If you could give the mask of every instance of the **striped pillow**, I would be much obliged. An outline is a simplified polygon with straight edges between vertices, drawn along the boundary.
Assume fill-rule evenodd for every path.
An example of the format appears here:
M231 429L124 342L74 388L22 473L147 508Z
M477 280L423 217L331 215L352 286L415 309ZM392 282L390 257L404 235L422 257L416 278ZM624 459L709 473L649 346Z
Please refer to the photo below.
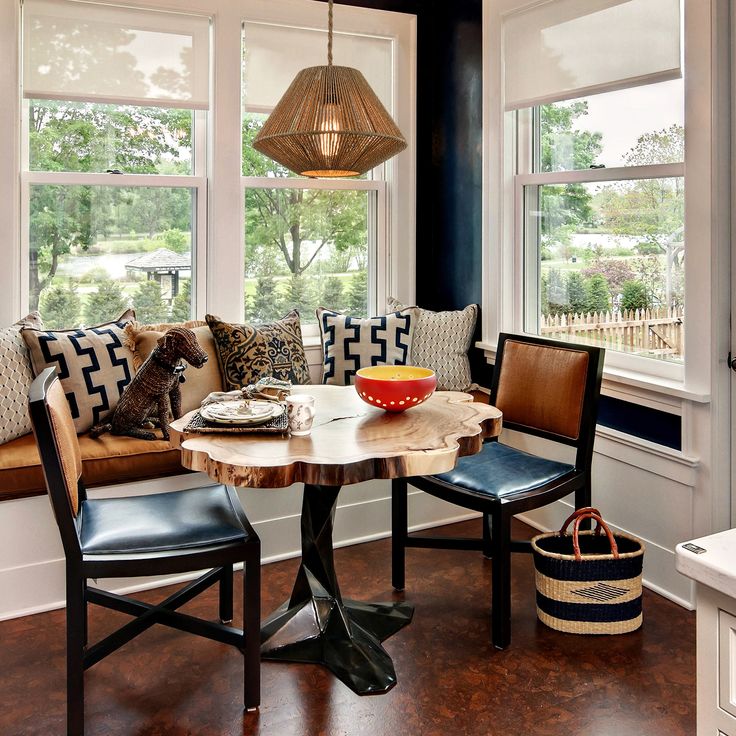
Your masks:
M478 311L477 305L472 304L462 310L435 312L424 309L418 309L418 318L412 346L412 365L433 369L437 378L437 390L467 391L472 387L472 381L468 353L474 333ZM407 308L395 299L388 298L388 309L392 311Z

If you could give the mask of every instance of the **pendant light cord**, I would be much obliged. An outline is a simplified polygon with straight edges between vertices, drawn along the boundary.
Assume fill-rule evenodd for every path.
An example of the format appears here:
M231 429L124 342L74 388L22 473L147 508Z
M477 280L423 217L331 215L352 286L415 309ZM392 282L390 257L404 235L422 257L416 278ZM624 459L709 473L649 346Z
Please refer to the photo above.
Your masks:
M332 52L333 44L333 0L328 0L328 66L332 66L333 62L333 50Z

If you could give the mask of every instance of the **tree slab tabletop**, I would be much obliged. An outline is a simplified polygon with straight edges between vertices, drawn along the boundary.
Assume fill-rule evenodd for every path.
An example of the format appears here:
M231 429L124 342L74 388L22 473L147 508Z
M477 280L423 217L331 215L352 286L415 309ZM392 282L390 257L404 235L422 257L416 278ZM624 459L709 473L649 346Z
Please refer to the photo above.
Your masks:
M435 474L449 471L455 466L458 457L479 452L484 438L497 436L501 431L502 415L495 407L473 401L470 394L458 392L437 392L423 404L399 414L392 414L368 405L359 398L353 386L297 386L293 391L315 396L316 415L311 435L306 437L248 434L183 434L191 415L184 416L171 425L172 443L181 449L182 465L193 470L205 472L219 482L236 486L274 488L301 482L309 484L338 486L376 479Z

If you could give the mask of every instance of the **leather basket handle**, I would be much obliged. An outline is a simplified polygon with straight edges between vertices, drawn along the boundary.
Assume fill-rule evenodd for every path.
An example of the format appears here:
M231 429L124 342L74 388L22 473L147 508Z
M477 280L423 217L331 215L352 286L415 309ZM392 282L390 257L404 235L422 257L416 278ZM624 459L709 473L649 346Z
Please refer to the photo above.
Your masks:
M567 532L568 526L578 517L585 514L586 515L594 514L602 518L602 514L597 508L591 507L584 507L574 511L565 521L560 528L559 536L564 536ZM601 526L599 522L596 527L596 534L601 534ZM593 517L587 516L584 518L591 518Z
M603 529L608 539L613 557L615 559L619 559L619 553L617 544L609 527L598 514L588 511L588 512L579 514L575 519L573 529L573 549L576 561L582 561L582 555L579 543L579 528L582 521L587 518L592 518L598 523L598 530Z

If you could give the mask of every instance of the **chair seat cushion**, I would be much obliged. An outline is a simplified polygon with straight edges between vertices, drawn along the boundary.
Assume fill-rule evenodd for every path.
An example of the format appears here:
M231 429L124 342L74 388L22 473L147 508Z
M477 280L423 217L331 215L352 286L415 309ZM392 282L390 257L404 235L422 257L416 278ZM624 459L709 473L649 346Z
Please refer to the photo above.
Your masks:
M533 455L497 442L487 442L479 454L460 458L457 465L452 471L435 476L441 480L467 490L475 495L502 498L529 491L575 472L573 465L550 460Z
M80 536L83 554L143 553L220 545L244 540L247 535L224 485L191 490L121 498L89 499L82 503Z

